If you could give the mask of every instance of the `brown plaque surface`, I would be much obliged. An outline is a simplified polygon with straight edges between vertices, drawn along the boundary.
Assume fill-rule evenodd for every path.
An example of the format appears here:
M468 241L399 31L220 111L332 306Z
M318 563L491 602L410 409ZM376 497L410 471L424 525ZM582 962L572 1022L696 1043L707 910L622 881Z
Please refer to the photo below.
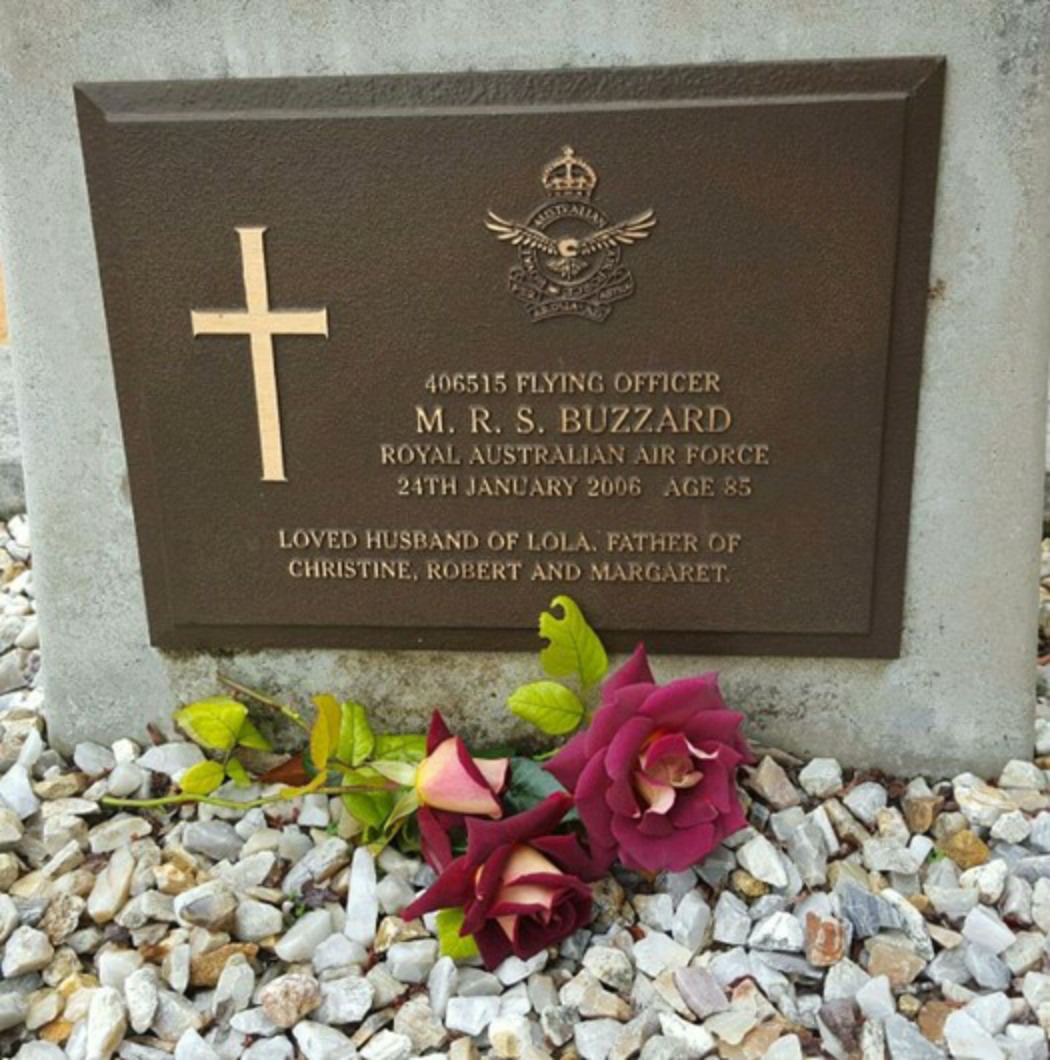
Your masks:
M531 648L533 615L558 591L573 595L615 648L644 637L658 651L893 657L898 653L943 75L939 59L193 83L91 84L76 93L153 640L164 647L310 646Z

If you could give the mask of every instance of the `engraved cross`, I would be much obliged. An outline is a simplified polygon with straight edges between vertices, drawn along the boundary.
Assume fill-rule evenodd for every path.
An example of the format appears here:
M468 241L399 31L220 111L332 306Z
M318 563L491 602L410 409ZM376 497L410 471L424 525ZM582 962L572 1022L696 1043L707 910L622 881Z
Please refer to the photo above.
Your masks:
M249 337L262 466L262 481L275 482L286 481L273 339L275 335L320 335L328 338L327 308L311 309L270 310L264 242L265 227L238 227L246 302L244 310L191 310L192 335L240 335Z

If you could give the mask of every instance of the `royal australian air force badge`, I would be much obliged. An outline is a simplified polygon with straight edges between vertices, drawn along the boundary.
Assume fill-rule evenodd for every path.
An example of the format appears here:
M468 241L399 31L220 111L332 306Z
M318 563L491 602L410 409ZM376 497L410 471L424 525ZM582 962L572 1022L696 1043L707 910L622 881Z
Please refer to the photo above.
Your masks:
M567 146L559 157L544 166L541 179L548 198L523 223L507 220L490 209L484 225L500 239L518 248L518 263L509 271L508 290L525 308L534 323L558 316L577 315L598 322L606 320L616 303L634 292L634 276L622 261L623 249L648 237L656 221L652 208L616 224L591 202L599 179L594 168Z

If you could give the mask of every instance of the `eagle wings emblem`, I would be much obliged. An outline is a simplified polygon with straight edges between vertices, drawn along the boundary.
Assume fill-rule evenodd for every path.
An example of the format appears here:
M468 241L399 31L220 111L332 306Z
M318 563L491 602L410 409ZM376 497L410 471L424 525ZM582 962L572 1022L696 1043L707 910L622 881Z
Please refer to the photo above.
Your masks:
M567 146L561 155L545 166L540 179L549 197L523 222L506 219L490 207L483 222L498 240L517 248L519 264L511 270L508 285L510 293L524 304L533 322L571 313L596 321L604 321L612 311L612 304L634 292L633 274L622 264L622 250L650 237L657 220L652 207L614 224L591 200L598 181L596 170Z

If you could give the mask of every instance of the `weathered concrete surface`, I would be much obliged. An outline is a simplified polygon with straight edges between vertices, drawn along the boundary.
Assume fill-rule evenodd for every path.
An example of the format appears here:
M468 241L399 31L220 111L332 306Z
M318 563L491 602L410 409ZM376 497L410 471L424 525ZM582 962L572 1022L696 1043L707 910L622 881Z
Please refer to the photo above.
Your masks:
M11 302L51 714L57 741L142 733L147 718L162 719L178 700L213 691L217 659L163 656L148 646L122 451L71 91L76 80L200 78L945 54L949 62L946 120L933 266L938 294L931 306L920 416L903 656L897 661L664 659L663 677L719 666L731 701L751 715L753 734L785 745L900 771L994 770L1005 759L1030 749L1050 291L1050 107L1050 5L1009 0L960 0L950 5L891 0L786 4L778 0L702 0L506 4L496 0L354 0L265 6L266 18L231 0L166 5L134 0L55 0L44 9L32 0L0 0L0 239L9 249ZM304 692L331 689L374 703L388 728L416 726L438 704L472 736L499 733L503 699L516 682L535 673L532 657L292 652L227 657L221 667L249 683Z
M0 519L25 509L24 486L21 464L21 451L14 388L13 371L8 343L10 339L7 316L3 261L0 257Z

